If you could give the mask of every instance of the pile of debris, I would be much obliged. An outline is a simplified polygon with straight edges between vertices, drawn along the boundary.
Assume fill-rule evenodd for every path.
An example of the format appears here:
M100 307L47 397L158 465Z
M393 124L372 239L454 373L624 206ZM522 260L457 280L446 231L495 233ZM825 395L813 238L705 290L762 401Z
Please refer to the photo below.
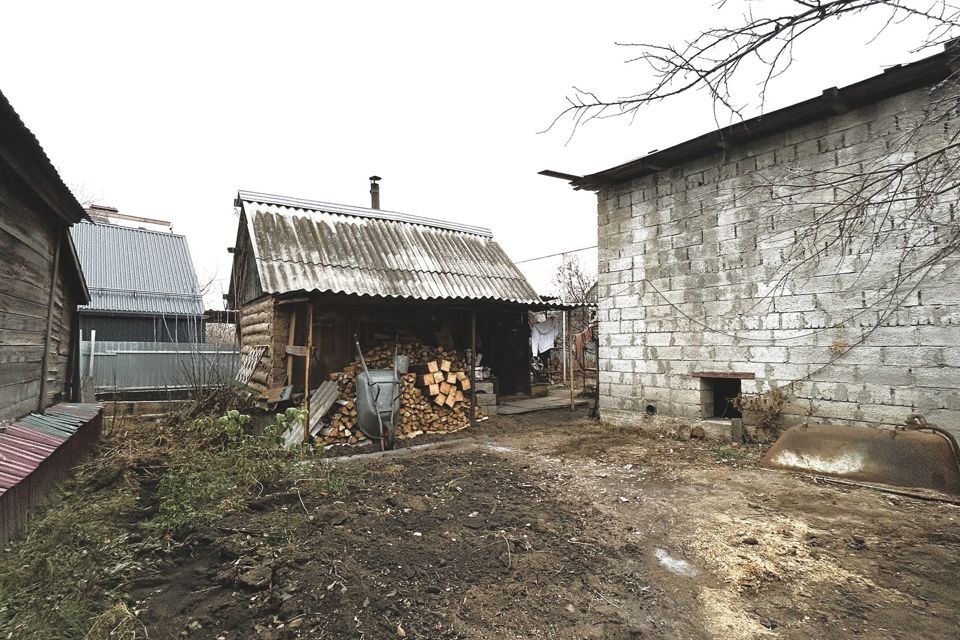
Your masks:
M426 433L451 433L469 426L470 385L466 359L463 354L441 348L430 348L417 341L399 344L398 354L409 358L410 372L401 375L400 411L395 436L401 439L410 438ZM359 428L356 386L357 375L364 370L358 360L346 366L342 371L330 374L329 378L338 384L339 396L329 424L320 431L320 441L326 445L345 444L362 444L368 439ZM395 344L384 344L363 353L368 369L392 369L394 365ZM483 417L482 411L477 407L477 418Z

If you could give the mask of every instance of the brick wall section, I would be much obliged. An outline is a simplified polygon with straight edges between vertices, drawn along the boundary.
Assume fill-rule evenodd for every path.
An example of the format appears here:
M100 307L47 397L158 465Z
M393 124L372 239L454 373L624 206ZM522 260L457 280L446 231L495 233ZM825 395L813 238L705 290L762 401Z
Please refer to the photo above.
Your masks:
M926 88L763 139L598 192L599 277L600 405L603 418L614 423L633 422L652 404L661 415L701 417L701 380L690 375L696 370L751 371L757 379L743 381L744 392L759 392L796 380L787 413L788 423L801 420L882 425L900 424L914 410L960 434L960 270L954 257L941 267L889 318L870 303L878 298L878 282L888 276L900 254L874 255L868 267L857 253L827 260L815 269L789 280L783 294L772 303L760 299L783 269L778 261L784 241L770 239L765 231L773 222L753 186L774 181L798 169L831 169L881 154L930 100ZM918 143L918 152L954 134L952 120ZM869 336L827 367L840 343L854 344L878 324Z

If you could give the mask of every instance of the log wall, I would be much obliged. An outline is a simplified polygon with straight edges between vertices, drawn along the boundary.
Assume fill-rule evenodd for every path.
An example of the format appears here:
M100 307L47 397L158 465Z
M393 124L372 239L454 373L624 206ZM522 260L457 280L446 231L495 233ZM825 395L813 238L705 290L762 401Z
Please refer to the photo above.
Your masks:
M266 351L255 369L247 387L254 391L262 392L272 386L274 363L279 352L282 361L283 346L278 353L274 333L275 317L277 312L274 299L268 296L243 305L240 310L239 324L241 357L245 356L256 346L267 346Z

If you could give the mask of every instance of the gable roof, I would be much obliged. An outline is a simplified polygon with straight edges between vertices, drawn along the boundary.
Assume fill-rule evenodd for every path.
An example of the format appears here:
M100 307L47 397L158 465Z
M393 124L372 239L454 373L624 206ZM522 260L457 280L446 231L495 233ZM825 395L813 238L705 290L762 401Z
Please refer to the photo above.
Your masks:
M27 127L4 95L0 92L0 179L9 180L30 191L41 206L37 208L37 215L55 216L60 227L88 219L86 212L65 184L34 135ZM64 265L68 265L67 277L77 295L76 300L82 303L90 300L82 270L71 242L64 241L67 255L62 258Z
M34 135L25 125L4 95L0 92L0 162L32 190L49 210L67 224L75 223L88 218L87 214L67 187Z
M181 235L107 224L86 222L76 225L70 230L91 294L91 302L81 310L156 315L198 315L204 312L203 301L185 237Z
M261 286L265 293L280 294L298 291L311 291L425 300L486 300L538 305L541 301L533 288L495 240L488 229L430 219L408 214L240 191L235 204L241 208L241 225L246 224Z
M946 43L942 52L911 63L889 67L882 73L842 88L832 87L824 90L821 95L714 131L605 170L580 176L550 170L540 171L541 175L568 180L575 189L595 190L653 173L742 144L844 113L904 93L936 84L954 75L960 51L960 38Z

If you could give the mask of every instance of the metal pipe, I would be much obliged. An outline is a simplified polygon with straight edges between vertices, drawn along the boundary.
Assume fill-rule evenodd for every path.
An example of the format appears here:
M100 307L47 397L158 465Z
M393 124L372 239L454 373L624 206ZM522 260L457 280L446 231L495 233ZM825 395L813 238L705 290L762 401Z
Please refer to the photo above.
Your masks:
M375 210L380 210L380 187L378 183L381 178L375 175L369 178L370 182L371 208Z
M904 430L929 430L936 433L947 440L959 472L960 470L960 446L952 433L941 427L933 423L927 421L923 415L919 414L911 414L905 422Z
M88 376L93 378L94 370L94 361L96 338L96 330L91 330L90 349L89 359L88 366Z

